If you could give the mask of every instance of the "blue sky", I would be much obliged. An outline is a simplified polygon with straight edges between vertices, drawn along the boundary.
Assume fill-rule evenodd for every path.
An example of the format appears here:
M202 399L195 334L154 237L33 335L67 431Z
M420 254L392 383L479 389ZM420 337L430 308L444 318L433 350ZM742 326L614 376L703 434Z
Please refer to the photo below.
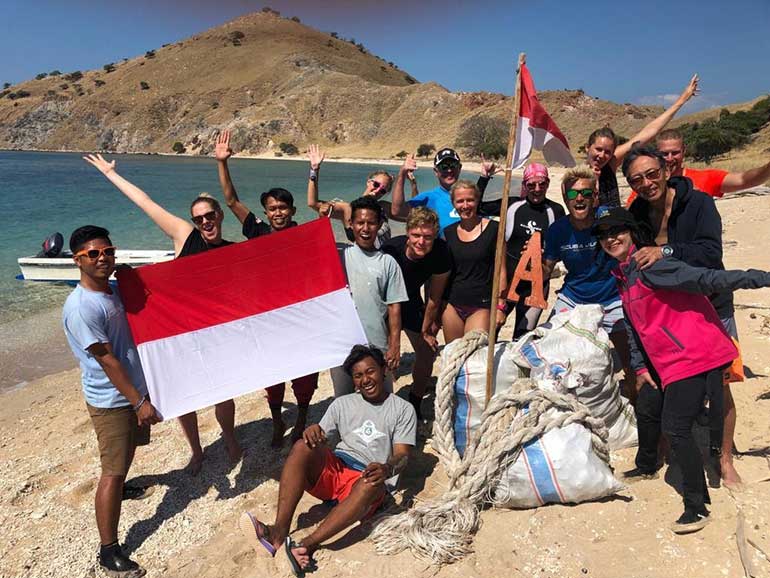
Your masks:
M242 0L142 0L102 2L78 0L4 0L0 28L0 82L14 83L54 69L66 71L101 67L104 63L138 55L268 5L287 16L298 16L306 24L362 42L370 51L397 64L420 81L434 80L454 91L486 90L511 94L514 63L519 52L525 51L538 90L580 88L594 96L622 102L666 104L683 89L693 72L700 73L702 95L694 101L690 110L751 99L770 90L770 0L734 0L730 3L714 0L583 1L519 0L481 2L419 0L403 1L337 0L260 1Z

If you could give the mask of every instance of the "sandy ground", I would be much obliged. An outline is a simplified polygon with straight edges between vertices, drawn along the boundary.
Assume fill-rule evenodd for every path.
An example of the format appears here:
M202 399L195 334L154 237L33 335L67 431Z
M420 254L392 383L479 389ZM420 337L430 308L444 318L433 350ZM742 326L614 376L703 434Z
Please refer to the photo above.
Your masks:
M359 526L317 552L318 577L406 575L540 577L738 577L744 575L735 540L737 513L743 511L747 536L765 552L770 552L770 483L766 482L770 448L770 289L736 293L737 318L749 380L733 387L738 409L737 447L744 453L735 462L749 485L745 492L732 494L723 488L712 490L713 522L700 533L678 538L667 527L681 511L681 500L669 482L674 474L631 485L618 496L600 502L517 511L487 510L474 543L475 552L462 561L439 569L420 561L407 552L391 557L378 556L367 538L368 526ZM282 462L289 448L277 453L269 448L270 415L262 392L237 399L237 434L248 452L240 464L228 465L212 410L201 411L201 435L206 457L203 473L194 479L182 470L188 458L186 444L175 421L154 427L152 445L139 451L130 478L157 486L148 500L124 503L120 536L137 560L147 567L149 576L254 577L287 575L288 567L281 552L275 560L258 558L236 527L239 514L246 509L271 520ZM49 576L88 577L100 575L94 564L98 538L93 517L93 494L99 468L95 437L80 394L78 369L45 377L24 388L4 394L0 406L0 524L4 532L0 548L0 578ZM770 197L747 194L718 202L724 221L725 256L728 267L770 269L766 232L770 214ZM404 478L418 500L440 495L446 479L428 438L420 447ZM326 509L308 496L301 501L294 529L300 536L319 521ZM317 421L330 402L332 389L325 372L311 411L311 421ZM406 340L397 390L411 382L408 372L413 358ZM617 472L632 467L634 449L617 451L612 457ZM770 576L770 562L749 546L756 576ZM291 393L287 393L286 416L291 423L295 408Z

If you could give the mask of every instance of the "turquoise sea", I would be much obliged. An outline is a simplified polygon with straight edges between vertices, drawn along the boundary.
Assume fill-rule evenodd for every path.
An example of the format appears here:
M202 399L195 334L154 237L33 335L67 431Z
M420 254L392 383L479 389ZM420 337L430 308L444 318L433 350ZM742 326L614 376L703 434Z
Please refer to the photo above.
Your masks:
M147 217L77 153L0 152L0 185L6 209L0 230L0 389L14 386L39 376L75 365L59 327L60 308L71 289L65 285L18 281L17 257L37 254L45 237L54 232L61 232L67 241L72 230L84 224L95 224L109 228L114 243L120 248L143 249L172 249L172 244ZM206 191L221 199L216 164L212 158L182 157L147 155L107 155L117 161L118 173L143 189L165 208L182 217L189 216L189 203L199 192ZM259 194L271 187L285 187L294 194L297 211L296 220L301 223L317 217L305 204L308 163L303 161L232 159L230 165L232 176L242 201L260 216ZM321 172L320 195L322 199L339 198L349 200L361 195L368 173L382 167L393 173L397 166L326 162ZM242 240L239 223L229 212L225 218L225 237L234 241ZM437 186L433 172L426 168L416 172L420 191ZM334 232L339 240L345 240L341 225L337 221Z

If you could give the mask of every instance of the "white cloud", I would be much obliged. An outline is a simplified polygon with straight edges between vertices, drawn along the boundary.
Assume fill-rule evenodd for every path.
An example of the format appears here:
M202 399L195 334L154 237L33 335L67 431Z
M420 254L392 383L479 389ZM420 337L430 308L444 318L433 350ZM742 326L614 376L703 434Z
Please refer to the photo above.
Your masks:
M684 106L679 114L686 114L723 106L730 103L727 99L727 93L718 93L714 94L699 94L693 98ZM680 94L658 94L660 95L642 96L635 100L635 104L644 105L659 105L667 108L676 102Z

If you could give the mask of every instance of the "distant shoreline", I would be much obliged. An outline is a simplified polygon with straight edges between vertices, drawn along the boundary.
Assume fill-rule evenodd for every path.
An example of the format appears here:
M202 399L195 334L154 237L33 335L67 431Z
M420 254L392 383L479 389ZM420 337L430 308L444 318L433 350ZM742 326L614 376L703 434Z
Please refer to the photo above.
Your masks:
M14 149L0 148L0 152L88 154L96 152L100 154L112 156L121 155L155 156L193 158L206 158L214 160L212 156L186 153L146 152L114 152L108 151L57 149ZM403 159L383 158L351 157L328 157L324 159L324 163L358 164L366 164L396 166L402 166ZM231 159L267 160L303 162L308 162L304 155L284 156L271 156L273 153L261 153L257 154L234 154ZM463 168L471 172L481 172L481 162L473 160L463 161ZM433 168L433 161L429 159L418 160L417 165L421 168ZM549 171L555 174L560 174L565 169L561 167L549 167ZM524 172L520 169L512 171L515 176L521 176ZM497 164L504 164L503 159Z

